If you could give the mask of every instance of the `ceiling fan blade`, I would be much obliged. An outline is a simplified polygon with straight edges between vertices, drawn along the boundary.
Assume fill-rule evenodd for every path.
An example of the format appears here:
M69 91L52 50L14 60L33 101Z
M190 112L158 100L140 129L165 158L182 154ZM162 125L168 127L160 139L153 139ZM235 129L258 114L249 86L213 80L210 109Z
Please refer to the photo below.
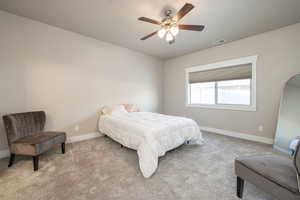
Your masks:
M140 17L139 19L138 17L138 20L150 23L154 24L159 25L162 23L159 21L144 17Z
M140 39L141 40L145 40L151 37L156 34L157 34L158 31L154 31L156 32L153 32L147 35Z
M177 13L173 18L174 20L179 21L181 19L195 7L191 4L187 3L177 12Z
M204 31L202 30L206 27L202 25L188 25L180 24L182 25L178 25L179 29L183 30L198 31Z

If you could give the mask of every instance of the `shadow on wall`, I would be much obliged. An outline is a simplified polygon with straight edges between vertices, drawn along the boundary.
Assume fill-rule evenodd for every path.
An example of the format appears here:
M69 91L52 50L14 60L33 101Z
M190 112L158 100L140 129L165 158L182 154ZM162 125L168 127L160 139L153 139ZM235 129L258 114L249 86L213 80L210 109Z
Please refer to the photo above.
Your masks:
M66 132L68 137L82 135L94 132L98 132L98 121L100 116L100 112L97 112L82 120L75 123L68 127L63 128L63 129L61 130Z
M90 116L67 127L63 128L60 130L52 130L55 131L64 131L66 132L68 137L73 136L77 136L95 132L98 132L98 121L100 116L100 112L96 112ZM8 148L6 133L3 122L2 117L5 114L1 113L0 114L1 118L0 123L0 150L3 150ZM51 115L47 117L46 125L52 127L51 124L52 124ZM51 127L49 130L52 131Z

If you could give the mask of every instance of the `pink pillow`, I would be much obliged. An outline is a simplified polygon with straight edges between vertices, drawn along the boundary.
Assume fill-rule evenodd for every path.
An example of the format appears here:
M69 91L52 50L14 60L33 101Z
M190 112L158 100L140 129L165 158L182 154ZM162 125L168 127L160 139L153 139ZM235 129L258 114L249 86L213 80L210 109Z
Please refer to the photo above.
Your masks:
M125 108L127 111L128 112L138 112L141 110L136 106L138 105L130 104L123 104Z

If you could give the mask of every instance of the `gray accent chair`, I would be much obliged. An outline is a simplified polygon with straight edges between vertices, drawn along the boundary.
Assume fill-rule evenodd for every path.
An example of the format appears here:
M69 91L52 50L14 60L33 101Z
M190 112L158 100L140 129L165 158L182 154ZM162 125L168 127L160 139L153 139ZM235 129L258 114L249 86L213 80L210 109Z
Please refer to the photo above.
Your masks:
M252 156L242 157L235 159L235 172L237 176L237 196L242 199L243 196L244 180L249 182L255 185L259 188L268 193L278 200L300 200L299 180L300 158L299 145L298 143L293 159L290 159L287 157L276 155Z
M66 133L62 132L45 132L44 129L46 121L46 115L44 111L39 111L33 112L11 114L3 116L4 125L6 130L9 148L11 154L8 167L12 166L16 155L33 156L33 163L34 171L38 171L39 156L53 147L54 145L61 144L62 153L65 154L65 149Z

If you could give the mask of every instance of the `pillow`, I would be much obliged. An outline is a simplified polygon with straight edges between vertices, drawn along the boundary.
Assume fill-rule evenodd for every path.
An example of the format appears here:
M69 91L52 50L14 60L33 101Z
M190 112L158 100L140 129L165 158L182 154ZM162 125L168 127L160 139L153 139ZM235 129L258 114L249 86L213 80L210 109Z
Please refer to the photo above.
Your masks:
M138 107L136 106L138 105L130 104L123 104L125 108L127 111L128 112L139 112L140 111Z
M125 114L128 113L123 105L114 105L112 106L106 106L102 109L102 113L105 115L121 114Z

